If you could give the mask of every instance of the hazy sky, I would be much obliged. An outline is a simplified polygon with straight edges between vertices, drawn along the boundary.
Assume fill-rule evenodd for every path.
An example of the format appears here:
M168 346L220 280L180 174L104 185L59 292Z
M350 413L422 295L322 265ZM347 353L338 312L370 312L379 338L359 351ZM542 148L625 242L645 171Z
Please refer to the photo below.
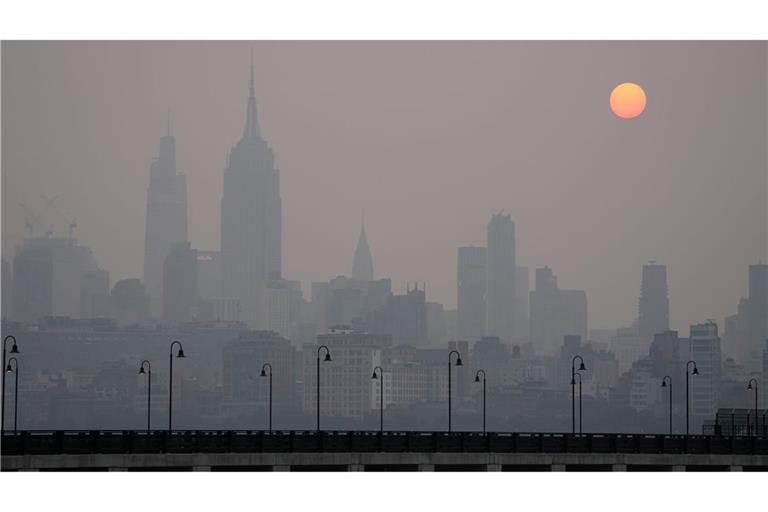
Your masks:
M531 267L552 266L562 287L587 289L591 328L627 325L636 315L642 263L652 259L668 265L672 325L687 334L687 324L732 313L747 287L747 265L766 258L768 139L768 45L763 42L171 42L14 42L2 44L2 253L8 259L25 234L23 203L42 217L38 234L50 226L61 235L69 222L46 210L41 195L56 196L59 209L78 220L77 236L111 273L111 281L142 274L146 197L149 169L170 108L179 168L188 175L190 241L198 249L218 249L224 157L242 133L246 105L249 52L253 48L260 126L275 153L282 180L284 276L306 282L350 273L363 208L377 277L392 277L394 291L404 291L406 281L427 281L428 298L456 307L456 247L467 244L484 245L489 215L504 209L516 222L518 261ZM613 86L626 81L638 82L648 94L648 107L638 119L622 120L609 111L608 98Z

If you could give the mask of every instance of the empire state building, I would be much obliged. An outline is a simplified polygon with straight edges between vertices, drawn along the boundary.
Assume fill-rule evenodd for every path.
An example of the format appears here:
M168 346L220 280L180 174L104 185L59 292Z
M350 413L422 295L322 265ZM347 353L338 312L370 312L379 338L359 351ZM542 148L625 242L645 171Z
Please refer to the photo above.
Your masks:
M245 125L242 137L230 151L224 173L221 207L221 248L223 293L227 297L240 299L240 318L252 328L259 329L265 325L265 298L267 286L270 280L281 278L281 262L282 226L279 170L275 167L272 149L260 134L254 89L253 66L251 62L249 94L247 105Z

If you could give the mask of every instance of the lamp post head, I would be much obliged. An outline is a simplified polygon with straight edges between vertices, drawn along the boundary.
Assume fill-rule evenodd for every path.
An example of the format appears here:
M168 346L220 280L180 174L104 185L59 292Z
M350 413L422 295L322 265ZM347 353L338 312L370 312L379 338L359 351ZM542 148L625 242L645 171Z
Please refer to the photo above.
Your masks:
M177 358L185 358L185 356L184 352L182 348L179 348L178 355L177 353Z
M693 375L699 375L699 372L697 367L695 365L692 372Z
M580 364L579 369L577 370L582 371L586 371L586 368L583 362L583 360Z
M480 381L479 375L476 375L474 381L475 382L479 383Z
M267 376L265 371L266 370L262 369L260 375L261 377L265 377Z
M18 354L19 352L16 342L14 340L14 343L11 349L10 353L14 354Z
M372 374L371 379L376 379L378 378L375 369Z
M750 381L747 388L748 390L752 390L752 388L753 390L752 385Z
M143 365L139 368L141 369L137 372L140 374L145 374L145 371Z
M325 362L331 362L332 360L330 354L330 352L327 352L324 359Z
M463 366L463 363L460 356L458 356L455 365L458 366Z
M7 373L11 373L13 370L11 365L9 361L5 370Z
M661 386L662 387L664 388L667 387L666 380L666 379L662 381Z

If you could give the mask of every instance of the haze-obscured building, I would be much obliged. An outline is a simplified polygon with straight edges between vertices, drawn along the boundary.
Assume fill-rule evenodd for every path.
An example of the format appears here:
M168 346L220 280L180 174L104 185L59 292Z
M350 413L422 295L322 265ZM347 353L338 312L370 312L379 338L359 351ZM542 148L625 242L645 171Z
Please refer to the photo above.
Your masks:
M241 319L252 328L261 329L266 321L265 314L266 291L269 281L282 278L282 221L279 171L275 166L272 149L262 136L258 122L253 75L252 63L245 124L242 137L229 153L223 180L223 194L221 202L221 239L222 293L224 297L238 298L240 302Z
M86 288L90 283L89 273L101 271L90 248L79 245L76 239L45 236L25 239L22 245L16 251L13 268L13 279L16 320L24 322L35 322L46 316L67 316L79 318L91 312L82 310L81 297L85 281Z
M288 340L271 331L247 331L235 339L226 343L222 352L222 377L223 395L231 407L245 407L257 405L266 408L269 400L269 369L265 371L267 377L260 377L264 363L268 363L272 366L273 384L273 403L282 404L277 407L285 407L297 400L296 391L296 350Z
M408 288L406 295L390 295L383 306L375 309L363 318L352 322L358 330L374 334L391 336L397 344L408 344L419 347L425 345L427 338L427 318L426 291L418 289L417 285L413 288Z
M174 243L170 252L165 260L163 270L163 319L167 322L174 324L188 322L196 318L196 308L198 296L197 278L198 274L197 263L197 251L190 246L189 242Z
M115 318L120 325L131 325L144 323L149 319L150 311L150 298L143 284L139 279L133 278L117 281L113 287L111 293L111 303L112 317Z
M350 328L340 328L317 337L317 345L304 345L303 392L303 409L305 413L314 413L316 408L317 350L320 345L325 345L329 348L332 362L323 361L325 354L321 353L320 374L321 396L321 410L323 415L360 419L378 405L378 397L374 392L378 389L371 378L375 366L382 365L382 351L392 346L392 337L356 332Z
M151 165L149 185L147 191L144 267L143 281L150 297L150 310L152 315L158 318L162 315L164 302L163 287L164 282L163 271L165 261L175 243L184 243L188 242L187 223L187 197L186 178L184 174L177 172L175 139L170 133L170 124L167 134L160 139L158 155Z
M10 262L3 257L2 258L2 319L10 319L14 318L13 311L13 277Z
M711 321L701 324L695 324L690 327L689 347L689 358L695 362L698 369L698 375L690 377L690 397L691 415L695 425L700 425L704 420L713 417L719 405L719 397L722 362L720 339L717 324ZM692 429L697 430L699 428L692 425Z
M530 294L530 337L535 349L541 353L553 355L558 352L564 336L571 335L586 339L588 330L587 325L587 304L586 293L582 290L559 290L556 277L549 267L536 269L536 287Z
M515 272L516 268L515 243L515 227L510 215L500 213L492 216L487 228L486 293L486 323L485 334L489 336L497 336L505 342L510 342L515 336L514 322L515 300Z
M669 329L669 307L666 266L652 262L643 265L641 289L639 304L638 329L640 337L650 342L655 334L664 332Z
M467 246L458 248L457 255L457 334L459 339L468 340L479 340L485 333L486 311L485 295L486 291L486 247Z

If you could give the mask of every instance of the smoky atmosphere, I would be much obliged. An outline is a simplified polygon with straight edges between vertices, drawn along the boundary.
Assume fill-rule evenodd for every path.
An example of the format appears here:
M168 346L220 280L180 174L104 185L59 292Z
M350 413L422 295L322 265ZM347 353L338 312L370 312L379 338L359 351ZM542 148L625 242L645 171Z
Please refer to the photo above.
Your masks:
M768 43L758 41L6 41L2 43L2 235L3 443L20 454L4 464L25 465L26 431L146 431L142 437L109 441L162 447L258 441L259 450L303 451L301 443L377 443L377 451L417 441L404 432L464 432L456 451L492 451L495 441L520 452L527 441L543 450L551 436L602 433L616 452L619 434L766 437L766 393L760 388L768 378ZM733 466L767 466L768 436L764 450ZM486 437L485 432L529 432L531 437ZM472 470L471 459L457 459L454 469ZM316 441L321 431L347 432ZM396 469L413 469L423 463L401 462ZM535 470L520 461L498 465ZM455 438L434 437L432 449ZM315 462L314 469L331 469L335 463ZM259 431L238 437L225 431Z

